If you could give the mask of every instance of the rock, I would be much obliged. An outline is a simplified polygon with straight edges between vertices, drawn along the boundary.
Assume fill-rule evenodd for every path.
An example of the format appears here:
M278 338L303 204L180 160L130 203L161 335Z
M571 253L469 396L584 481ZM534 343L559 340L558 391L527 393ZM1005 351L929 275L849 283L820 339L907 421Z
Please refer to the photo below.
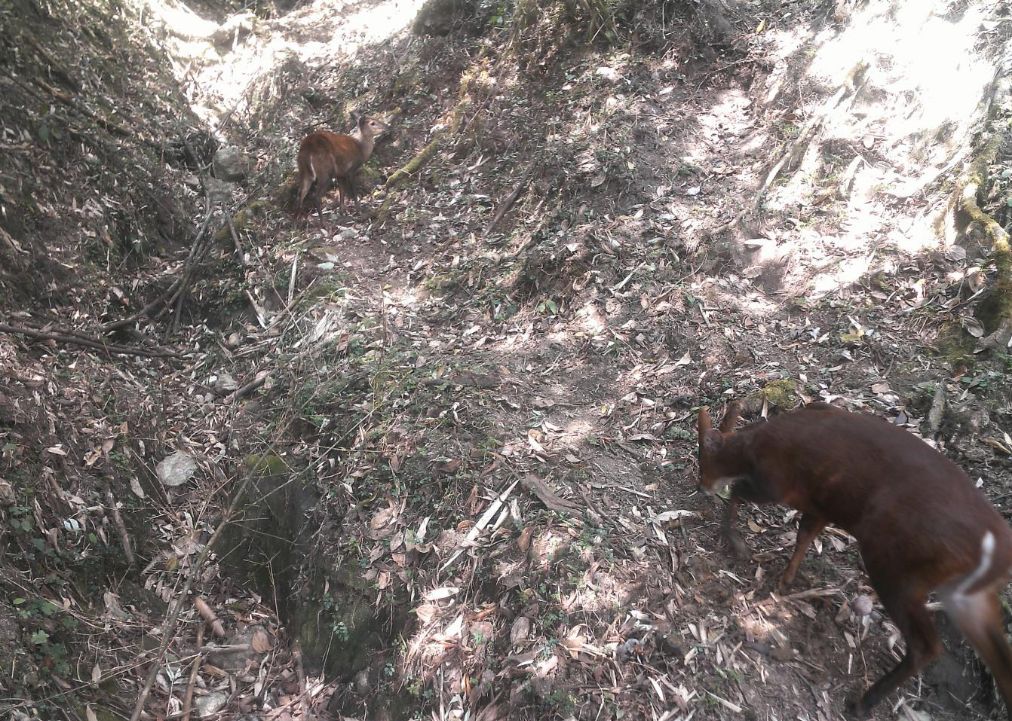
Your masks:
M209 693L205 696L199 696L194 699L194 706L198 718L207 718L212 716L225 707L228 700L228 695L223 692L218 691Z
M211 203L227 203L231 201L232 193L232 185L226 181L210 177L207 177L205 181L207 195Z
M212 384L213 391L219 396L226 395L238 389L239 385L235 378L230 374L226 372L221 372Z
M238 181L248 176L250 167L249 159L237 146L227 145L221 147L214 153L212 166L215 178L226 181Z
M513 623L510 634L510 641L512 646L516 646L522 643L528 638L530 630L530 619L525 616L519 616Z
M0 505L5 506L12 506L16 501L16 495L11 484L4 479L0 478Z
M853 601L852 606L853 612L858 616L866 616L870 614L873 609L873 602L870 596L863 594L859 594Z
M197 470L197 465L193 456L185 451L178 451L163 459L156 467L156 474L163 485L170 487L177 487L187 482Z

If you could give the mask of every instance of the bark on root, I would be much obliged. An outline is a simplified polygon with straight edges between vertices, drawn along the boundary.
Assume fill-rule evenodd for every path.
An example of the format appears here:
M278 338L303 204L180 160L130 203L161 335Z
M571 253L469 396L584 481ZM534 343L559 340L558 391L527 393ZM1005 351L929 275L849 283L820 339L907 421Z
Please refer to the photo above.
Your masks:
M987 188L989 168L994 164L1004 139L1002 121L1010 112L1009 101L1012 96L1012 84L1003 73L997 75L988 96L988 107L985 119L986 141L974 160L967 174L955 187L950 205L958 238L970 232L980 234L990 249L995 268L995 279L985 299L978 305L976 312L983 322L988 333L978 341L975 352L1006 348L1012 343L1012 249L1008 232L980 207L978 198Z

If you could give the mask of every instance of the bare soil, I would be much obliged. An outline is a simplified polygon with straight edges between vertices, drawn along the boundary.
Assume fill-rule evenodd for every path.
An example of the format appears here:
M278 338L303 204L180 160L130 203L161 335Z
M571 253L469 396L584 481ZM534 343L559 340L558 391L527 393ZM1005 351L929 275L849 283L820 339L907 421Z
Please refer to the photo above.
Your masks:
M182 353L176 361L112 358L1 336L7 380L0 385L3 472L17 500L4 508L5 586L26 588L4 611L17 620L17 712L51 708L59 692L127 718L149 667L128 662L130 651L149 647L189 568L200 570L194 586L226 622L229 641L266 628L272 644L238 671L199 669L198 697L225 692L224 713L359 718L840 719L844 703L899 660L903 643L880 607L857 615L854 600L871 595L853 539L834 528L821 534L789 596L773 591L794 542L796 514L783 507L748 508L741 518L751 557L737 561L718 537L723 503L695 492L695 411L739 397L753 419L817 399L886 417L931 441L965 468L1006 516L1012 494L1008 355L972 353L974 293L990 271L985 250L946 228L949 196L984 112L974 103L949 116L931 115L927 81L909 81L903 34L963 29L974 62L999 66L1008 22L998 3L935 3L923 14L850 3L729 5L719 34L688 5L652 4L624 19L623 42L564 42L565 15L556 7L520 31L463 18L449 34L373 36L379 23L358 25L364 12L393 13L393 3L306 4L240 28L214 55L194 51L180 97L218 111L219 133L255 159L250 177L233 188L214 226L241 207L258 207L236 230L242 264L228 235L207 257L178 318L139 323L138 335ZM71 236L98 233L54 205L57 268L33 283L5 281L32 305L21 322L55 321L85 330L137 310L179 269L186 246L162 245L136 266L94 260L78 271ZM286 205L298 139L313 126L346 128L357 111L381 115L392 127L362 175L365 211L296 223ZM947 633L949 656L877 710L875 718L983 719L1002 716L1001 702L957 634ZM238 529L204 564L196 560L237 485L254 476ZM177 490L161 488L152 467L176 447L199 459L198 477ZM81 628L55 629L45 599L84 626L104 618L120 648L88 649ZM188 602L164 665L189 672L198 618ZM175 713L186 681L154 686L147 711ZM139 559L125 564L107 490L119 501ZM203 199L181 162L173 182L198 223ZM395 188L382 181L435 141L437 152ZM215 388L225 374L263 385L239 398ZM46 224L1 226L41 247ZM185 57L171 35L154 39L166 57ZM31 165L14 159L0 170L21 179ZM929 419L940 386L946 403L939 423ZM86 188L86 175L67 166L67 185ZM0 120L17 129L34 122L11 111ZM870 51L847 43L882 32ZM125 620L108 595L131 599ZM71 537L79 572L62 554Z

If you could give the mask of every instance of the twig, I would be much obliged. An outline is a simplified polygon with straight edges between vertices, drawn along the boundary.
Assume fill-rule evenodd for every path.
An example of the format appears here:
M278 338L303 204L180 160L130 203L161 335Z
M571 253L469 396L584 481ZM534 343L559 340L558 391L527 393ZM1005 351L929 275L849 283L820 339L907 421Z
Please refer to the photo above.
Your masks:
M287 295L287 302L286 307L290 307L293 301L294 295L294 291L296 282L299 257L299 252L296 252L292 264Z
M227 223L240 265L245 269L246 265L244 254L234 223L230 214L226 216Z
M227 226L238 256L240 265L244 272L244 284L245 282L245 273L246 265L243 251L231 214L226 215ZM262 328L266 329L268 327L262 310L256 302L252 294L247 287L244 287L244 292L254 312L254 314Z
M174 636L176 626L186 598L214 546L233 517L244 494L252 478L252 474L247 474L241 482L219 524L191 567L178 596L173 601L163 623L161 631L162 639L156 655L152 658L149 672L143 688L137 699L130 721L139 721L165 654Z
M644 262L639 264L622 280L617 284L611 287L610 290L613 292L618 292L632 279L636 272L642 268L647 264Z
M233 398L237 400L249 395L263 385L270 375L270 373L266 371L259 371L256 375L254 379L233 392Z
M490 222L486 227L484 233L487 236L503 218L516 201L520 194L525 188L529 181L529 176L525 173L515 188L500 205Z
M111 354L135 355L146 357L162 357L166 358L179 357L179 353L158 349L149 349L125 346L107 342L99 338L91 338L72 332L52 332L28 327L16 326L0 323L0 332L22 335L40 340L51 340L63 343L73 344L104 351Z
M758 603L757 606L765 608L778 605L782 602L787 601L803 600L811 598L816 598L839 595L843 595L842 589L834 587L808 589L785 595L779 596L772 594L770 598Z
M164 305L174 303L181 288L189 279L189 269L197 253L198 247L210 223L212 214L209 208L192 244L187 258L184 262L182 275L176 278L166 291L157 298L146 305L138 312L126 318L106 323L101 326L102 330L106 332L123 328L130 325L143 317L151 317L155 310Z
M118 508L113 494L110 488L107 487L105 491L106 500L109 505L111 515L113 522L119 533L124 555L127 561L128 565L133 566L135 560L131 545L130 538Z
M452 565L463 552L466 547L473 545L473 543L506 501L509 496L520 481L519 479L514 481L501 493L497 496L460 543L458 548L438 571L443 572Z
M189 721L195 684L203 658L202 654L199 650L194 659L186 692L184 698L181 717L182 721ZM200 650L202 648L205 625L199 624L197 631L196 647Z

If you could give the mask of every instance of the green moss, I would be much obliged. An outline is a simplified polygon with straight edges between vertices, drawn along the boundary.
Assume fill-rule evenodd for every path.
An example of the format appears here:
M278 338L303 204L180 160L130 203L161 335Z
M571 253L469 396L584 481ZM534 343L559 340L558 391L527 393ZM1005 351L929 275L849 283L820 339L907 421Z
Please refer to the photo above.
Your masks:
M271 454L264 455L254 454L249 454L244 459L244 463L252 472L262 476L273 475L281 475L286 473L290 470L287 462L281 457Z
M768 383L756 393L758 401L764 400L770 405L780 408L788 409L797 406L800 400L800 397L797 391L797 384L794 380L788 379L780 379Z
M974 366L976 357L974 353L976 343L975 339L964 331L958 322L953 322L945 325L939 333L937 345L938 354L950 368L962 367L970 368Z

